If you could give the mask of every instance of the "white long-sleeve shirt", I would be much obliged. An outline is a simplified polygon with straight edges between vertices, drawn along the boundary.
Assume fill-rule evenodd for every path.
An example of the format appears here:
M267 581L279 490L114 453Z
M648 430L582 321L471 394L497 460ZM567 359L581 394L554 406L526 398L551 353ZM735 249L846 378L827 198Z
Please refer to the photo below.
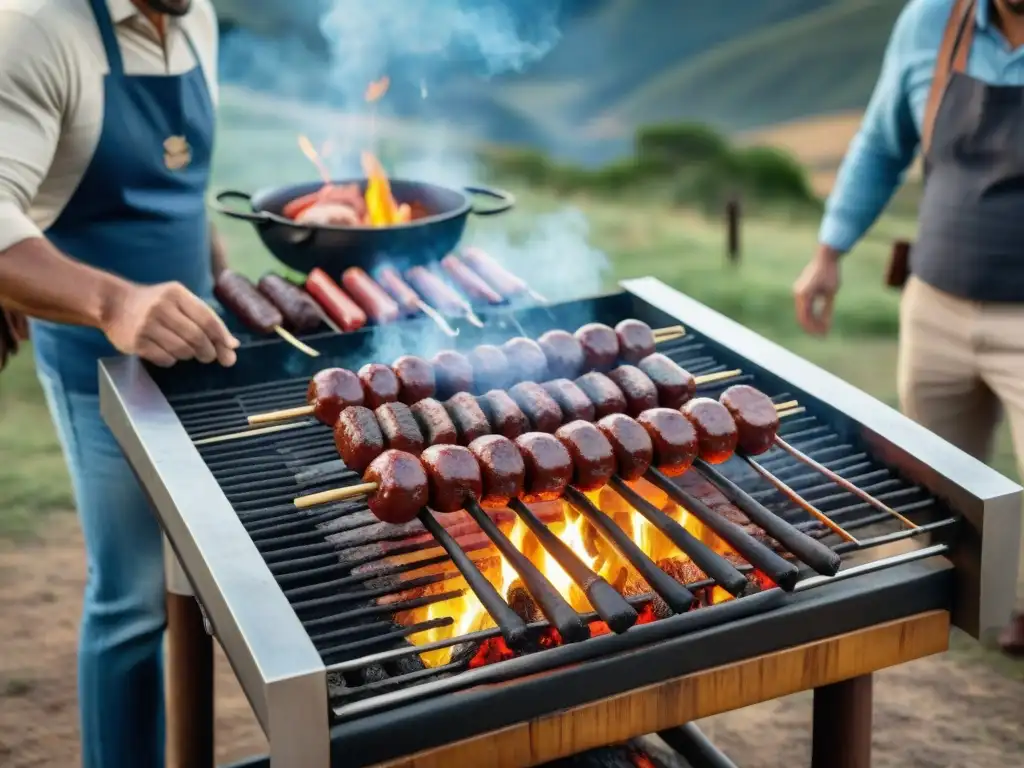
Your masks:
M40 236L59 216L80 184L98 144L104 119L103 80L109 69L101 36L88 0L0 0L0 252L28 238ZM210 0L193 0L191 11L180 19L169 18L166 30L166 54L156 29L129 0L107 0L127 75L177 75L192 69L196 63L184 33L188 34L197 50L212 98L216 104L217 22Z

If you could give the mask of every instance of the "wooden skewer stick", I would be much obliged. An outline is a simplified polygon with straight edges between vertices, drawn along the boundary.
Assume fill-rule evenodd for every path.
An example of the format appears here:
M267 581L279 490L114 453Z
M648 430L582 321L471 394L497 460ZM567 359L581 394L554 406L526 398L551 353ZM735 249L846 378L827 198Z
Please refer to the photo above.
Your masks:
M294 347L304 353L312 357L319 357L320 353L316 350L301 341L281 326L275 326L274 329L279 336Z
M308 426L317 422L303 421L301 422L293 422L281 425L277 425L208 437L193 441L193 445L198 446L206 445L252 437Z
M421 300L420 299L417 306L425 315L435 322L444 333L451 337L455 337L459 335L460 331L452 328L445 318L435 309Z
M656 343L668 342L685 336L686 332L685 328L681 325L676 325L652 330Z
M893 516L910 529L918 528L917 525L900 513L865 491L794 447L781 437L775 436L775 443L795 458L811 467L845 490L855 495L862 500L880 510Z

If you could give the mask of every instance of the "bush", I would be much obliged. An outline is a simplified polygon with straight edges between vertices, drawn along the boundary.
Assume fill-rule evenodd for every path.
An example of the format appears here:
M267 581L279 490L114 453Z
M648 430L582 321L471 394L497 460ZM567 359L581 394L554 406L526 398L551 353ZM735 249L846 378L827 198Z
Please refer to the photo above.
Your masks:
M817 199L810 185L803 167L789 154L772 148L755 146L738 150L735 154L745 188L756 197L763 200L780 199L795 202L813 202Z
M636 156L649 166L658 166L676 169L681 165L700 163L718 163L730 154L730 149L727 139L710 127L702 124L681 123L659 125L642 128L637 131L634 144Z

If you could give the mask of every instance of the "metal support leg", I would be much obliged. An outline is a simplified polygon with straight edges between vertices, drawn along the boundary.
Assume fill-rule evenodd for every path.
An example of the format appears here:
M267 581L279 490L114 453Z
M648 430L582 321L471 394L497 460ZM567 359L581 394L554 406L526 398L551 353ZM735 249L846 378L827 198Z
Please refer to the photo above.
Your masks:
M872 714L872 675L866 675L815 689L813 704L812 768L871 768Z

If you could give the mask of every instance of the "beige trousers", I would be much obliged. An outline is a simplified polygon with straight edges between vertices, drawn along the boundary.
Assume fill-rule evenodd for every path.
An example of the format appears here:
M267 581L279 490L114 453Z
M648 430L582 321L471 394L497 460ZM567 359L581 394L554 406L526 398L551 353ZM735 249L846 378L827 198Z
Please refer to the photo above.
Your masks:
M1018 465L1024 478L1024 306L973 302L954 297L911 277L904 289L900 312L898 384L901 407L906 415L968 453L982 460L989 460L994 434L1004 412L1009 417Z

